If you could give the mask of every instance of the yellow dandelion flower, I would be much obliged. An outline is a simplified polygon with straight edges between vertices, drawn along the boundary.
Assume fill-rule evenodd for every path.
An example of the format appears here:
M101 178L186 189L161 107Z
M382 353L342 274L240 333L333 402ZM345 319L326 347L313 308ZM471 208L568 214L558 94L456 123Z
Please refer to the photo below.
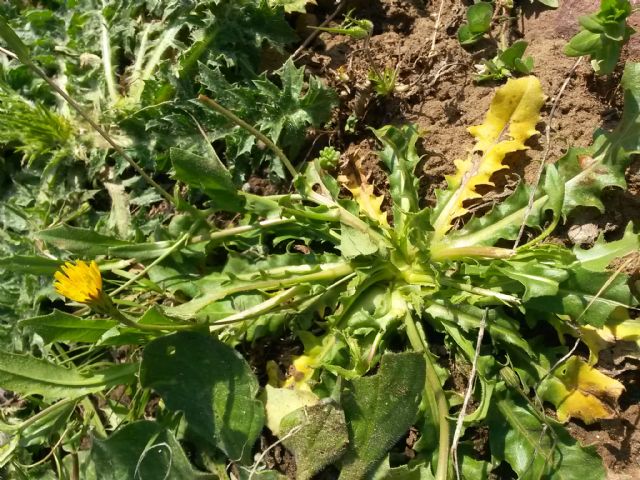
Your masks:
M55 272L54 276L56 280L54 287L57 293L74 301L92 306L102 305L107 297L103 295L101 274L95 261L91 261L89 264L79 259L75 264L67 262L61 267L61 271Z

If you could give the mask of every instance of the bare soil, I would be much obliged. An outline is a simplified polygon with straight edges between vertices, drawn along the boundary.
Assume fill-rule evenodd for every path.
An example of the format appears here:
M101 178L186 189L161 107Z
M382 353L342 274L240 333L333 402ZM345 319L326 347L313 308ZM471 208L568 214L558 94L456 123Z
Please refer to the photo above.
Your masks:
M358 162L379 194L387 194L386 175L379 165L375 153L377 146L368 127L378 128L384 125L414 123L424 132L418 148L424 156L418 171L425 203L433 201L435 189L445 186L445 175L454 172L454 159L463 158L474 142L466 127L482 122L497 84L491 82L479 84L474 81L475 65L495 54L502 34L509 43L522 38L529 43L526 54L535 58L534 73L540 80L547 97L538 130L543 132L554 102L559 103L552 124L548 161L556 161L571 147L587 147L596 128L611 128L619 120L622 110L622 94L619 84L624 61L640 61L640 35L635 35L625 48L622 61L614 74L603 78L595 77L587 59L580 62L571 73L577 59L564 56L562 51L568 39L579 30L578 17L598 9L599 0L561 0L561 5L556 11L536 2L517 1L511 19L498 24L489 38L465 49L458 42L456 32L465 19L465 10L469 3L456 0L425 2L421 0L394 0L348 1L343 13L353 7L357 17L370 19L375 25L368 49L362 40L322 32L297 59L312 73L321 77L339 92L341 104L335 119L335 127L314 144L315 151L328 143L343 151L343 170ZM571 422L568 430L583 443L596 445L613 479L640 479L640 382L638 372L639 359L611 352L603 352L600 367L624 382L627 391L621 396L619 418L589 426ZM624 230L629 221L640 222L640 159L636 159L627 171L628 189L604 192L605 213L590 210L577 212L560 231L559 240L568 243L590 244L602 232L613 238ZM508 158L510 170L502 172L497 180L498 192L487 192L487 199L499 197L501 188L509 192L520 179L530 182L535 178L546 146L544 135L530 142L530 151ZM380 70L389 67L398 70L398 87L392 96L377 98L367 77L372 66ZM333 13L336 4L328 0L318 0L318 6L309 9L311 15L296 17L301 37L308 35L307 25L316 25ZM640 14L635 14L629 22L640 31ZM569 76L569 82L561 98L555 99L562 85Z

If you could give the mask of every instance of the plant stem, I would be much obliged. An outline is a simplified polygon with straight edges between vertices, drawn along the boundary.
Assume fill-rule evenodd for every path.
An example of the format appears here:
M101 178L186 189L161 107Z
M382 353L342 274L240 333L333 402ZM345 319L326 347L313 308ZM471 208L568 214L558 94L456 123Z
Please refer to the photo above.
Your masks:
M148 271L156 265L160 263L169 256L181 247L186 243L189 237L189 233L186 233L170 248L152 262L141 271L111 293L113 295L117 294L134 283L145 275L146 275Z
M277 294L263 302L260 303L252 307L214 322L210 325L209 330L212 332L227 325L240 322L266 313L277 306L289 300L304 289L300 286L295 286Z
M450 247L440 247L438 242L433 244L431 252L431 258L438 261L459 259L465 257L471 257L492 258L496 259L505 258L509 258L515 254L515 250L497 247L483 246L455 246L455 241L450 242L446 241L444 244L454 245ZM466 245L470 245L465 236L462 241Z
M231 295L248 291L261 290L272 290L289 287L309 282L318 282L331 280L351 274L354 271L350 264L342 262L322 265L320 271L286 278L262 280L262 281L248 281L246 283L215 291L197 298L189 302L167 310L173 316L190 318L200 310L211 303ZM282 274L287 273L287 267L282 267Z
M449 453L449 428L448 416L449 410L446 398L429 352L428 347L424 333L417 325L411 314L407 314L405 318L405 324L408 337L413 348L416 352L423 353L426 364L426 378L425 393L428 398L433 417L438 419L439 430L438 460L436 469L435 480L447 480L448 471L449 467L448 463Z
M111 48L108 27L106 20L103 15L99 12L99 18L101 33L101 45L102 61L107 89L112 105L118 101L119 95L115 86L115 81L111 58Z
M203 235L192 237L189 243L198 243L204 241L220 240L226 238L256 230L295 222L295 218L275 218L261 221L251 225L247 225L229 228L214 232L208 235Z
M456 289L470 293L497 299L506 303L520 305L521 301L518 297L498 292L492 290L465 284L454 281L445 277L441 277L439 280L440 284L449 286Z
M234 114L229 110L208 97L202 94L198 96L198 100L211 108L232 122L249 132L274 152L289 172L294 179L298 174L298 173L284 152L264 134L251 125Z

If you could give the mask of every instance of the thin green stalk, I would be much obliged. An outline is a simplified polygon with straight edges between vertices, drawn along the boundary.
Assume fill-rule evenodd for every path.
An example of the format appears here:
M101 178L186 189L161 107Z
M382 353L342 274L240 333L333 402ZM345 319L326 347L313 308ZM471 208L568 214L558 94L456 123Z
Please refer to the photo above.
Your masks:
M198 100L214 110L232 122L249 132L273 151L283 164L293 178L299 175L284 152L272 141L267 136L251 125L243 120L221 105L210 98L202 94L198 96Z
M336 279L353 273L353 268L347 263L324 264L320 271L302 275L279 279L273 279L250 282L218 290L197 298L185 304L166 310L173 316L183 316L190 317L206 306L216 301L235 294L249 291L262 290L272 290L289 287L305 283L319 282ZM286 273L286 267L283 267L283 273ZM186 309L188 313L182 313Z
M101 43L102 61L107 89L112 105L118 101L119 95L115 85L115 81L111 58L112 56L109 34L107 22L102 13L99 13L99 18L101 33Z
M103 423L93 403L89 398L86 397L82 399L82 406L84 410L85 415L89 414L89 420L92 424L94 428L94 433L101 439L106 439L108 435Z
M210 332L215 331L227 325L244 321L264 314L276 307L286 302L302 291L304 288L300 286L295 286L277 294L263 302L260 303L252 307L214 322L209 327Z
M521 300L518 297L498 292L492 290L465 284L454 281L445 277L442 277L438 280L441 285L446 285L459 290L487 297L494 298L509 304L513 304L517 305L521 304Z
M169 256L179 249L186 243L189 238L189 233L186 233L170 248L160 256L152 262L141 271L111 293L111 295L115 295L128 287L134 283L147 274L149 270L160 263Z
M408 337L413 348L416 352L423 353L426 364L426 378L425 393L428 398L432 416L438 419L439 432L438 458L435 476L435 480L447 480L449 465L449 439L450 429L448 419L449 409L446 398L429 352L425 336L423 331L419 330L417 325L411 314L407 314L405 318L405 324Z
M471 243L466 236L462 240L465 246L457 246L454 240L450 243L444 238L442 243L438 242L432 245L431 258L438 261L460 259L465 257L488 258L498 259L511 257L515 254L515 250L497 247L483 246L467 246Z
M189 243L197 243L205 241L219 240L237 235L243 234L255 230L272 227L295 222L295 218L275 218L261 221L254 224L229 228L211 233L211 234L192 237Z

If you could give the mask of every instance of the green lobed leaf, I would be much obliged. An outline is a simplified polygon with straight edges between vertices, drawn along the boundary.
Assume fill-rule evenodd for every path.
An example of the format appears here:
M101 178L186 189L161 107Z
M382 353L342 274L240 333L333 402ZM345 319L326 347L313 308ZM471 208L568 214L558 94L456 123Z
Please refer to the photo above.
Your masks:
M82 466L82 479L89 480L155 479L195 480L197 479L208 480L218 479L216 475L196 471L191 465L182 447L172 432L157 422L149 421L138 421L127 425L119 429L106 439L93 438L91 451L86 461Z
M349 440L344 411L332 403L324 403L301 408L291 413L282 419L280 426L282 434L283 444L294 454L296 462L296 480L308 480L327 466L337 461L346 451ZM293 433L294 427L299 429Z
M347 225L342 224L341 229L341 242L339 247L343 258L350 259L360 256L372 255L379 251L379 247L371 238L368 234Z
M443 300L435 300L429 301L425 312L437 322L447 322L460 326L463 330L468 332L473 329L479 329L484 315L485 315L485 309L472 305L456 304ZM531 348L518 330L515 322L494 308L487 312L486 326L489 333L493 338L506 344L515 346L527 353L531 353Z
M37 238L75 254L91 257L105 254L108 248L127 244L128 243L115 238L103 235L91 230L64 225L46 230L37 233Z
M140 381L143 387L152 388L160 394L169 409L184 412L188 436L195 442L200 442L213 448L219 448L232 460L247 462L251 457L251 450L264 424L264 409L262 403L255 398L258 392L258 383L248 364L230 347L207 335L189 332L182 332L153 340L145 347L140 372Z
M524 293L522 300L526 302L534 297L547 296L552 296L557 294L560 283L568 278L569 274L564 268L559 268L552 264L547 264L541 263L536 259L528 261L505 261L500 265L493 266L496 270L508 278L515 280L524 286Z
M211 197L216 206L234 207L239 208L243 203L238 197L231 175L211 148L211 156L205 157L175 147L170 149L170 156L175 172L175 177L191 186L202 190Z
M622 273L615 276L613 272L593 272L580 267L576 267L570 270L568 279L561 283L557 294L553 296L541 296L532 298L524 304L529 309L570 316L574 321L596 327L602 327L614 310L620 307L626 308L635 302L627 283L629 278Z
M340 479L363 479L374 470L394 443L405 433L415 420L417 415L425 380L425 361L421 354L413 352L406 352L397 354L388 353L383 355L377 375L368 377L358 378L348 382L342 398L342 402L349 432L349 446L342 463Z
M219 68L212 68L206 65L200 65L200 80L217 100L243 119L256 127L278 145L293 159L300 151L304 143L305 130L308 126L319 127L330 118L332 109L338 102L334 91L324 85L320 79L311 76L305 86L304 68L298 68L289 60L274 74L280 79L279 84L275 83L264 74L252 81L250 87L239 83L233 84L226 79ZM251 134L238 127L228 127L225 122L223 128L219 125L212 127L217 131L214 139L225 138L227 161L232 162L234 175L242 177L248 173L246 156L251 153L257 156L255 139ZM285 178L284 165L268 151L264 151L259 154L260 159L254 166L266 159L270 159L272 169L278 176ZM244 166L240 163L244 157Z
M0 384L4 388L25 395L37 394L49 399L74 398L103 390L108 387L133 381L138 368L137 364L125 364L115 365L94 373L81 373L75 369L62 367L34 357L4 352L0 352Z
M53 275L63 263L62 261L38 256L22 255L16 255L8 257L0 258L0 268L9 271L39 275Z
M86 319L54 309L53 313L46 315L20 320L19 325L27 328L31 331L41 336L46 344L59 341L66 342L80 342L91 343L99 341L108 330L118 326L118 322L112 320L102 319Z
M631 253L640 251L640 235L633 233L633 224L630 222L625 231L622 239L614 241L608 242L604 239L604 235L602 233L593 246L588 249L584 249L577 245L572 249L582 268L596 272L602 272L613 260L621 258Z
M419 203L418 196L418 181L415 171L420 158L416 150L416 143L420 136L417 125L407 125L400 128L392 126L388 126L372 131L384 146L383 150L379 152L380 158L386 167L389 173L390 192L394 203L394 221L397 227L406 223L405 216L407 212L417 212Z
M561 425L548 422L548 426L540 420L539 416L533 413L531 405L503 391L493 404L489 417L489 435L491 454L499 460L506 460L521 480L538 480L544 478L563 480L605 479L605 471L601 460L594 447L582 447Z

